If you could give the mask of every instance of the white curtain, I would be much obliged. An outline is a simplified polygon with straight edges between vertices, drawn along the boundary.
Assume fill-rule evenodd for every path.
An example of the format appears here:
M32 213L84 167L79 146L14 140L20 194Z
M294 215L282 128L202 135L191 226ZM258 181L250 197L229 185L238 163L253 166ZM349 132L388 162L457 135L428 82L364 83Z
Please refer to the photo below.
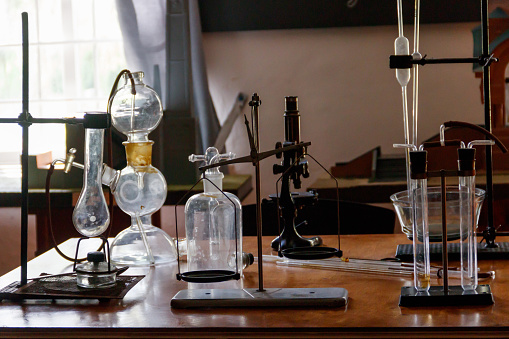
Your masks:
M124 41L124 47L128 66L131 71L141 70L145 72L145 83L159 91L165 110L168 106L169 97L167 93L166 72L166 17L167 0L117 0L117 10L119 17L119 21ZM192 88L188 89L192 99L192 113L196 119L199 127L199 137L201 149L196 152L204 151L207 147L214 145L220 126L209 92L202 42L202 35L198 4L197 0L183 0L188 1L189 17L189 36L181 38L190 40L190 68ZM154 73L154 65L158 65L160 72L159 76Z

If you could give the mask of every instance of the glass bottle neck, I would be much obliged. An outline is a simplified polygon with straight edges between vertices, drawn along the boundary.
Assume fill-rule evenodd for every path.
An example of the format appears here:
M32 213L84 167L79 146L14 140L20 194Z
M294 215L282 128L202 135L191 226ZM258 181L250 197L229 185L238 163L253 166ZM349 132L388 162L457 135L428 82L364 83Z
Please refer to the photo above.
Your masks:
M127 165L137 168L138 167L143 167L150 166L151 164L152 146L155 142L149 140L144 142L125 142L123 143L126 149L126 155Z
M145 85L143 81L144 73L144 72L139 71L141 72L132 72L131 74L133 78L135 85ZM125 82L124 86L131 86L131 83L130 78L128 74L125 74L124 77Z
M207 175L203 176L209 180L203 179L204 191L206 193L220 193L222 189L223 183L222 183L224 176L222 173L219 173L215 175Z

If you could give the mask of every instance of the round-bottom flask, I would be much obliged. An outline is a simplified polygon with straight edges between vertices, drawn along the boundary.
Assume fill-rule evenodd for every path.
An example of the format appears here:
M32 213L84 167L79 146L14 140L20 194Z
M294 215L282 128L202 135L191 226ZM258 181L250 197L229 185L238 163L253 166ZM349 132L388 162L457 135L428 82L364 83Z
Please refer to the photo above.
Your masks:
M160 209L164 203L167 193L167 184L161 172L151 165L151 152L153 142L124 142L126 149L127 167L122 169L111 185L118 206L126 213L131 216L131 226L117 235L111 244L111 261L116 264L131 265L152 265L166 263L177 260L177 253L175 244L172 238L161 229L153 226L151 222L151 215Z

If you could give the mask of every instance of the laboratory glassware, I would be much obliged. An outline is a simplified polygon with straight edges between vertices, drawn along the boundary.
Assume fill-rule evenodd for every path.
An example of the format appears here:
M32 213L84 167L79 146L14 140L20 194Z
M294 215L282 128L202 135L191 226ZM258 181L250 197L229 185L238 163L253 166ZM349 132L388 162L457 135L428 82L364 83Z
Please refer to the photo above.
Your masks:
M428 209L427 176L427 151L410 151L411 178L411 187L412 217L413 223L412 227L414 236L421 233L422 237L416 236L413 237L414 275L414 283L415 289L419 292L428 292L430 285L430 270L429 247Z
M152 225L151 216L163 206L167 193L167 186L165 178L159 170L152 165L152 149L153 141L148 139L148 134L155 129L162 119L162 105L157 93L143 82L143 72L132 73L133 86L130 79L131 72L124 74L125 85L115 92L109 103L113 126L128 137L124 144L126 151L127 166L119 172L104 165L103 174L103 183L109 186L120 209L131 217L131 226L119 233L112 242L111 249L111 261L117 264L134 265L151 265L171 262L177 260L177 253L173 239L161 229Z
M107 261L104 252L98 251L94 251L87 254L87 262L86 262L75 267L77 282L77 286L85 288L107 288L115 286L116 282L116 278L118 271L116 267Z
M493 145L496 143L492 140L476 140L469 143L467 148L458 148L458 171L462 174L459 176L460 206L460 254L461 286L466 291L475 291L478 285L477 264L477 243L476 232L477 224L475 199L475 159L476 149L472 147L475 145Z
M89 237L95 237L99 236L106 231L110 222L110 216L102 187L102 177L103 151L104 129L86 128L85 135L83 187L73 212L72 219L74 225L77 231L84 236Z
M403 116L404 138L404 144L410 144L410 140L407 97L407 88L410 78L410 69L398 68L396 70L396 77L401 87L402 93L402 106ZM402 0L397 0L398 22L398 30L399 34L394 43L395 55L409 55L409 42L403 33L403 17ZM406 170L407 190L410 190L410 168L409 149L405 149Z
M243 263L242 244L242 216L240 200L233 194L222 190L223 173L219 172L219 166L207 170L203 175L204 192L193 195L187 202L185 206L185 223L187 247L187 272L181 274L182 279L189 282L216 282L234 279L239 279L242 274ZM220 154L216 148L210 146L203 155L189 155L189 161L194 162L201 161L208 165L214 164L222 160L229 160L235 158L233 153Z

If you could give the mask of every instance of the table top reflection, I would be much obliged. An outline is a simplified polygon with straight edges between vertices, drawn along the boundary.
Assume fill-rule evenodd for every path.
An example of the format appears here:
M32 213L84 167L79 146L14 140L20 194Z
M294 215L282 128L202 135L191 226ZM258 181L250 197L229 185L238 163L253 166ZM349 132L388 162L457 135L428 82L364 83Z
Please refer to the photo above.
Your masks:
M171 298L179 291L187 288L190 284L176 280L177 264L173 263L156 267L130 268L124 275L146 275L122 300L102 303L95 301L28 301L21 303L3 301L0 305L0 336L4 338L15 337L59 338L108 337L222 337L229 338L240 337L347 337L378 336L390 337L445 336L485 337L490 336L508 337L509 333L509 293L507 288L509 281L509 263L505 261L481 261L479 265L482 271L496 270L496 278L485 283L490 283L496 304L489 306L464 307L404 308L397 306L401 287L412 285L411 278L303 268L278 266L272 263L264 263L264 287L269 288L308 287L343 287L349 291L349 302L346 307L331 309L302 308L294 309L265 308L251 309L246 308L174 309L170 307ZM341 237L341 247L346 257L380 259L394 256L397 244L409 242L404 235L350 235ZM36 277L42 272L55 274L72 271L72 264L60 258L53 249L29 262L28 271L29 277ZM258 287L257 265L246 268L242 281L215 284L220 287L254 288ZM19 268L0 277L0 283L2 287L19 280ZM247 236L244 240L244 250L255 253L256 238ZM72 239L61 245L67 253L73 253L76 239ZM324 236L325 245L337 246L337 236ZM264 248L270 253L270 237L264 237ZM442 281L432 278L432 284L439 285ZM450 280L450 285L458 285L459 281Z

